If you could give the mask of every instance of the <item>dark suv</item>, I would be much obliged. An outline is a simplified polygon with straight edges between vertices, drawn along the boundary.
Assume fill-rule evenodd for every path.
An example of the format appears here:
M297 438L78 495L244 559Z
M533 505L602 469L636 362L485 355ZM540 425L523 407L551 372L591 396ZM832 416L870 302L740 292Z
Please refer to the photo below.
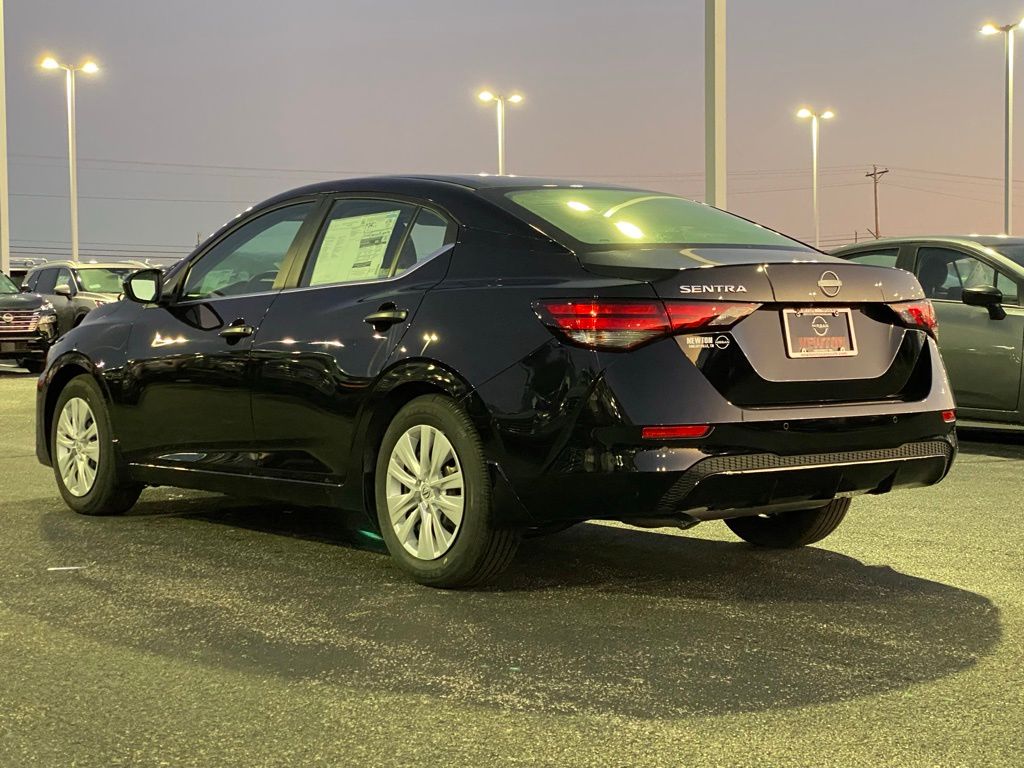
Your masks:
M4 274L0 272L0 359L12 359L31 372L37 373L42 370L47 351L57 335L56 324L56 312L50 303L37 294L22 291Z
M118 300L123 291L122 281L135 271L148 267L145 263L136 261L98 262L49 261L30 270L26 275L22 284L31 291L40 294L52 304L57 314L57 330L60 335L79 325L89 312L99 306Z

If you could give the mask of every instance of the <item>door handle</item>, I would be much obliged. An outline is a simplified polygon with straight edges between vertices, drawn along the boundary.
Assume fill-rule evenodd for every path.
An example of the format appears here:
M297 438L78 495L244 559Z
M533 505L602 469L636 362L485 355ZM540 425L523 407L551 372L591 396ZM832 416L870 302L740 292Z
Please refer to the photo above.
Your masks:
M233 324L223 329L219 332L219 336L229 339L237 339L252 336L255 332L255 327L242 323L240 324Z
M401 322L407 319L408 315L408 310L392 308L387 310L383 308L363 318L364 322L368 323L376 331L381 331L386 330L393 325Z

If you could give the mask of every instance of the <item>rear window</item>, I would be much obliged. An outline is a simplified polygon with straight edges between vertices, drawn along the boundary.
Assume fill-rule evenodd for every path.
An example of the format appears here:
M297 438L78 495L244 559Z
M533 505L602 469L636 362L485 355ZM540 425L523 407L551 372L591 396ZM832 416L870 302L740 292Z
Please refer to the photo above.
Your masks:
M897 247L890 249L881 249L840 256L854 262L875 266L892 267L896 267L899 251Z
M570 187L516 190L504 192L507 199L544 223L552 225L577 243L592 249L615 249L655 245L787 248L810 250L807 246L757 224L711 207L675 196L651 192L602 188Z

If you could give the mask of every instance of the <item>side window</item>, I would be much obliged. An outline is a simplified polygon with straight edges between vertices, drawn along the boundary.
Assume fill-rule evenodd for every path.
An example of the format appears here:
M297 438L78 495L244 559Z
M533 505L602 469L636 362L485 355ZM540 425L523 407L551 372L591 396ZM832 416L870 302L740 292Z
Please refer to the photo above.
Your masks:
M1018 290L1015 282L978 258L962 252L941 248L921 248L918 252L917 265L915 271L927 297L941 300L962 301L963 289L981 286L994 286L1002 290L1007 303L1016 304L1018 300Z
M860 252L848 257L849 261L870 265L888 267L896 267L899 251L898 247L890 249L881 249L864 252Z
M35 290L40 293L45 294L53 294L56 283L57 270L52 268L40 270Z
M222 240L192 265L186 278L181 298L190 299L251 294L271 290L284 260L303 222L313 208L314 203L304 203L284 207L263 215L243 225Z
M57 273L55 281L55 286L67 286L70 290L72 295L77 293L74 279L70 270L66 268L60 268Z
M408 237L403 245L395 266L394 274L399 274L421 262L427 260L445 246L454 241L454 235L449 236L450 227L448 221L435 212L421 208L415 219Z
M27 273L23 279L22 285L28 287L31 291L35 292L35 286L38 281L40 273L37 271L35 272Z
M390 276L396 253L404 241L416 207L408 204L381 200L344 199L336 201L318 237L305 270L303 285L311 286L370 281Z
M1017 283L1012 279L1000 272L996 272L996 287L1003 293L1004 303L1015 305L1019 303L1019 292Z

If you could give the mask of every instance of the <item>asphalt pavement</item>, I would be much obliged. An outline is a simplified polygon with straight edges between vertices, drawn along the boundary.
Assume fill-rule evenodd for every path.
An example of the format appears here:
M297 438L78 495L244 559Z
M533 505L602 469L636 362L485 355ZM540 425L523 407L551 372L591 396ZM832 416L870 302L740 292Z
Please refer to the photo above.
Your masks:
M167 489L148 489L133 512L120 518L85 518L67 510L33 451L35 377L0 366L0 759L1 766L554 766L1019 766L1024 746L1024 516L1021 503L1024 439L965 439L959 461L947 481L933 488L857 499L842 528L819 545L794 552L764 552L740 543L718 522L683 533L594 523L526 542L507 574L487 589L463 592L432 591L406 581L352 516Z

